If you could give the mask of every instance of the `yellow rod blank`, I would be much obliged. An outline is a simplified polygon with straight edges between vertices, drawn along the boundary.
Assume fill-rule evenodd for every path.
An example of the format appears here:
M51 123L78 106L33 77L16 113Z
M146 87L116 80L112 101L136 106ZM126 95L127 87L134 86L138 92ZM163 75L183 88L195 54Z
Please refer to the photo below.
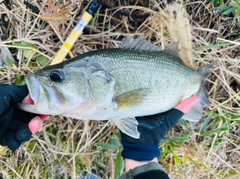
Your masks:
M53 65L62 62L64 60L68 53L72 48L75 43L79 37L83 32L84 27L89 23L92 17L92 15L87 12L84 12L79 21L75 27L71 32L67 39L65 41L60 49L57 53L53 60L52 61L50 65Z

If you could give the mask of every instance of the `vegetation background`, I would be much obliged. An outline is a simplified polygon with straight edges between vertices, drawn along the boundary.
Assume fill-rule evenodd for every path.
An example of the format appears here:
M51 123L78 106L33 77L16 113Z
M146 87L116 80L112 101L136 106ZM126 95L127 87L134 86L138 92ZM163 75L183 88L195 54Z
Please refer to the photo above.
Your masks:
M162 155L159 160L163 165L171 178L198 179L204 178L215 179L225 178L230 179L240 178L240 47L240 0L205 0L201 1L185 0L170 3L154 0L146 1L102 0L100 7L69 55L68 59L82 53L99 49L114 48L119 46L123 37L128 36L136 37L141 35L163 48L175 42L179 42L180 55L189 66L196 68L205 64L213 64L215 68L214 72L206 82L211 104L210 108L205 111L203 119L197 123L192 123L181 120L177 126L167 135L160 145ZM92 172L96 172L103 178L116 178L123 173L123 162L120 155L122 148L118 130L107 121L82 121L56 116L45 122L43 130L34 134L30 141L24 144L17 151L13 152L4 147L0 147L0 177L4 178L61 179L74 179ZM80 15L86 8L90 1L65 1L55 0L43 1L35 0L29 1L11 0L7 1L3 0L0 4L0 54L0 83L23 84L23 75L39 70L50 62L67 36L78 20Z

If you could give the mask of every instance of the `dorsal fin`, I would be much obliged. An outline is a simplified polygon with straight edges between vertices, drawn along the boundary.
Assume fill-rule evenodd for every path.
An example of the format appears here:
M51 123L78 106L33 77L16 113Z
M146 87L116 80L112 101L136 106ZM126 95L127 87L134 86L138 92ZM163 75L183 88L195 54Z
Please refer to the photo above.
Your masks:
M169 46L165 49L163 49L167 52L176 56L179 56L178 49L178 43L179 42L175 43Z
M161 48L156 46L149 41L148 41L141 36L140 36L136 39L135 39L128 37L124 38L122 42L120 47L118 48L133 49L141 50L156 51L162 51L162 49Z

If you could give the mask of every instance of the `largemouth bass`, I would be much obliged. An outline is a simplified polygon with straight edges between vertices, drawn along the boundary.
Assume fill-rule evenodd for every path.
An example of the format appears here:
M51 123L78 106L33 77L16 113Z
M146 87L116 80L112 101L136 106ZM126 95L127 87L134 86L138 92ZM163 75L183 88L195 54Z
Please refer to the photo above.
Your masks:
M134 138L139 138L139 133L137 129L138 121L134 118L137 116L145 116L164 112L170 109L183 100L193 95L198 95L201 99L199 103L195 104L190 112L186 114L184 118L191 121L198 121L202 116L202 106L209 105L207 94L204 84L205 79L212 71L212 67L209 65L201 67L197 71L186 66L178 54L177 44L173 45L164 50L152 44L151 42L140 37L136 39L125 38L119 48L111 49L98 50L86 53L69 60L56 65L46 67L36 73L26 75L25 79L29 92L34 104L19 104L20 109L27 111L40 114L57 115L62 115L78 119L111 120L124 133Z

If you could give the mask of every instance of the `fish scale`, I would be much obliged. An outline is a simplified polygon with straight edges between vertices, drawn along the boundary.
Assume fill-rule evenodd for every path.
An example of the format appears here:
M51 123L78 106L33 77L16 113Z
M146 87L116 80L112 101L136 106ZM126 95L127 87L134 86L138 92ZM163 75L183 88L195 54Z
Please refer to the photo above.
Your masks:
M167 88L168 86L165 82L173 77L173 72L178 71L178 72L174 77L179 79L174 82L176 85L176 82L186 83L185 85L196 81L200 82L201 79L199 74L195 71L185 66L180 66L183 64L177 63L170 63L169 60L162 58L161 52L156 52L158 53L153 52L155 58L149 58L149 53L151 52L145 52L143 57L138 57L138 50L137 52L126 50L125 52L121 50L117 49L108 49L105 53L112 57L110 60L101 57L101 51L99 56L95 54L97 61L102 67L110 72L114 77L117 82L115 86L124 86L122 87L118 87L119 90L124 93L124 92L150 85L155 88L160 85ZM118 54L118 51L128 54L128 59L121 58L119 61L117 55L111 55L114 54ZM124 78L126 77L131 78L135 83L128 83L130 82ZM166 81L159 84L159 78ZM198 89L200 85L196 85ZM140 83L140 85L136 84L136 83ZM147 57L148 59L144 61ZM162 85L160 84L165 84L167 85ZM124 87L128 86L129 88ZM144 72L146 73L144 76ZM132 84L133 86L129 86ZM123 85L121 84L126 83Z
M112 118L116 118L118 115L123 117L132 116L143 116L147 114L149 115L163 112L174 106L182 100L190 96L199 89L201 78L199 74L184 65L179 61L175 60L175 63L171 63L165 56L162 52L154 52L123 49L107 49L95 53L94 56L101 67L110 72L116 82L115 89L117 94L121 95L121 94L135 89L146 88L150 88L151 92L140 105L127 109L127 108L117 111ZM171 78L175 78L173 85L169 84ZM178 71L177 75L172 75L174 71ZM171 90L173 86L177 89L173 91ZM88 58L92 57L88 54ZM121 54L123 58L119 58ZM105 55L102 55L103 51ZM124 57L128 57L126 60ZM178 56L173 58L179 58ZM171 95L173 99L171 101ZM109 58L104 58L106 56Z
M140 37L136 39L128 38L124 39L120 47L115 49L106 49L89 52L59 64L47 67L34 74L30 74L25 77L29 92L34 104L19 104L19 107L23 110L39 114L62 115L69 117L73 117L77 119L110 120L124 133L134 138L139 138L138 123L134 117L150 115L167 111L183 100L192 95L197 95L201 98L200 102L194 105L183 118L192 121L198 121L202 115L202 106L209 104L206 91L203 85L205 79L212 71L210 66L203 66L197 71L186 66L178 55L177 47L175 44L163 50L144 39Z

